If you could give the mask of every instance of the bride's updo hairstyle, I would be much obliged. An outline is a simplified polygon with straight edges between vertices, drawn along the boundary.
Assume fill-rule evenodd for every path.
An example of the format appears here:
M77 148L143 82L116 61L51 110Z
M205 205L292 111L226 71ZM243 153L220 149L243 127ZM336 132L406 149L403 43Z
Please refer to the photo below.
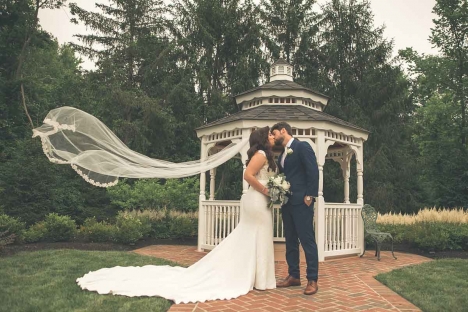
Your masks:
M268 139L270 131L268 126L263 128L258 129L252 132L249 138L250 147L247 153L248 158L245 165L248 165L251 159L255 154L258 150L262 150L265 152L268 162L269 166L269 170L274 171L276 170L276 164L274 158L273 152L272 151L272 147L269 142Z

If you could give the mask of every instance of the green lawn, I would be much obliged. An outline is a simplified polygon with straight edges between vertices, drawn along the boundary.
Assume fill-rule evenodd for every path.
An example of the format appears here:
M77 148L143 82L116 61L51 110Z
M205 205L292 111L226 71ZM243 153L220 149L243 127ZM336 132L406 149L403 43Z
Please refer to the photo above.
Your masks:
M463 311L468 311L468 260L456 259L444 259L430 262L419 265L407 267L383 274L379 275L375 278L417 306L423 311L427 312L436 311L448 311L452 312Z
M82 290L75 282L76 278L83 276L85 273L105 267L119 266L138 266L150 264L158 265L165 264L176 264L171 262L151 257L134 254L127 252L103 251L55 250L44 250L35 252L24 252L8 257L0 258L0 311L10 312L21 311L97 311L101 312L108 311L167 311L171 305L170 301L161 298L151 297L133 298L109 295L100 295L96 293Z

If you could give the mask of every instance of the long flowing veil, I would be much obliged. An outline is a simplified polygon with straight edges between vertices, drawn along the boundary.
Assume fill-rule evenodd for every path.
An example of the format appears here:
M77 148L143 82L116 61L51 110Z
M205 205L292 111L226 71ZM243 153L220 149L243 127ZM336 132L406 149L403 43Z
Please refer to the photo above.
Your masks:
M89 183L102 187L108 187L117 184L119 177L136 178L178 178L190 176L205 172L222 164L236 155L248 143L247 139L231 144L218 153L201 160L178 163L174 163L148 157L130 149L102 122L88 113L72 107L61 107L50 111L45 118L41 127L33 129L33 137L40 136L42 143L43 151L51 162L59 164L68 164Z

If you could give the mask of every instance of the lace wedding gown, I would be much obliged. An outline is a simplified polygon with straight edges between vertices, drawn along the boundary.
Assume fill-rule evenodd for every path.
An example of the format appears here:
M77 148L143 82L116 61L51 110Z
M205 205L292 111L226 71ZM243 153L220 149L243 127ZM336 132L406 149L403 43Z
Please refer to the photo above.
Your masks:
M208 300L225 299L231 299L246 294L254 288L261 290L272 289L276 287L274 262L273 235L273 228L271 211L268 207L268 197L250 188L247 193L242 195L240 221L236 228L215 248L199 261L188 268L165 266L121 267L105 268L86 274L77 280L78 285L83 289L105 294L123 295L131 297L138 296L157 296L172 300L176 303L203 302ZM255 177L265 185L269 177L275 173L269 171L267 162Z

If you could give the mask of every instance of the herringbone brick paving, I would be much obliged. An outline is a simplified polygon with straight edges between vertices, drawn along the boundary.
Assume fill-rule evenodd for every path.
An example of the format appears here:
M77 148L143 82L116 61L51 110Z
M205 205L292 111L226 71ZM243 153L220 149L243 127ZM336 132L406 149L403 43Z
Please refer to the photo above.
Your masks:
M174 304L168 312L181 312L185 311L200 312L208 311L212 312L219 311L227 312L244 311L256 312L265 311L318 311L322 312L347 311L420 311L417 307L374 279L375 275L401 267L431 261L427 258L412 254L396 253L397 260L392 259L390 252L381 252L381 262L375 258L372 251L368 251L363 258L352 257L330 260L320 264L319 271L319 292L311 297L301 294L306 282L305 278L301 279L303 286L277 289L265 291L254 290L243 296L230 300L220 300L194 304ZM148 255L174 261L183 265L191 265L203 257L206 253L197 252L195 246L165 245L155 245L135 250L137 254ZM287 263L282 260L275 261L276 269L276 275L278 279L287 276ZM301 272L305 272L305 265L301 263Z

